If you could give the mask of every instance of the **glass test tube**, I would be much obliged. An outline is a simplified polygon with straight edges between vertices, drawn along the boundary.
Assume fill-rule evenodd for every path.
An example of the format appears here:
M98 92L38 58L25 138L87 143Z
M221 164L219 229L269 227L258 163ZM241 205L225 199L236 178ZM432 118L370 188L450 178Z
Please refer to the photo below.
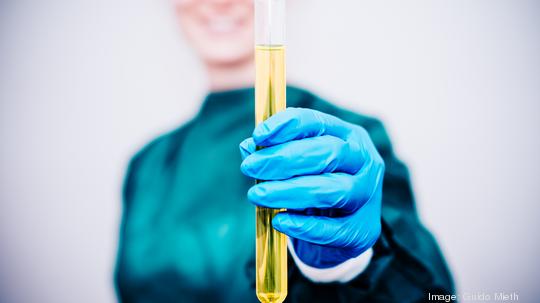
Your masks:
M286 108L285 35L285 0L255 0L255 53L256 71L255 94L255 121L257 125L274 114ZM266 303L283 302L287 295L287 236L272 228L272 220L275 215L284 209L272 209L260 207L256 207L256 294L260 302Z

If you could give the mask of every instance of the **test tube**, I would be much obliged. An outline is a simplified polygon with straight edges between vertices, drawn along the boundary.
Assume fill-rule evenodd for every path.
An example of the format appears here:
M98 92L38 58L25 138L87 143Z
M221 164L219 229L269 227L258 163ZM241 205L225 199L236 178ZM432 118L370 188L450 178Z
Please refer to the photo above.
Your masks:
M255 6L255 56L256 70L255 93L255 120L256 126L274 114L286 108L286 78L285 55L285 0L254 0ZM285 209L275 209L256 207L256 294L260 302L267 303L280 303L284 301L287 295L287 236L272 228L272 220L276 214Z

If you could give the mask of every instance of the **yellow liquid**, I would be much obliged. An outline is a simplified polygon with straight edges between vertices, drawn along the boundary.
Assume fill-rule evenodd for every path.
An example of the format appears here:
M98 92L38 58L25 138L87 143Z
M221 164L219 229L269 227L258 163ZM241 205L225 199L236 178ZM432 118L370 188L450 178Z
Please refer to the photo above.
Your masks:
M272 228L272 220L275 215L284 209L272 209L256 207L256 293L260 302L266 303L283 302L287 295L287 236ZM274 114L286 108L285 46L256 46L255 52L256 72L255 97L255 119L257 125Z

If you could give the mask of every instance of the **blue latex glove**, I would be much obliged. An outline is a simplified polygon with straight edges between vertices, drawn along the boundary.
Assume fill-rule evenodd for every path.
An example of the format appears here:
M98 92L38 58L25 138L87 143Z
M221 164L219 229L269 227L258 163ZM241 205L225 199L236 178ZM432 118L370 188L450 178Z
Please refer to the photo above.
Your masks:
M266 181L253 186L248 192L248 200L256 205L271 208L287 208L286 212L280 213L273 218L273 228L291 237L297 256L307 265L318 268L327 268L335 266L351 258L356 257L374 245L380 234L381 226L380 222L382 187L384 171L384 163L365 129L359 126L345 122L333 116L309 109L289 108L259 124L255 129L252 136L241 143L240 148L243 159L241 170L246 176ZM266 147L256 152L256 146Z

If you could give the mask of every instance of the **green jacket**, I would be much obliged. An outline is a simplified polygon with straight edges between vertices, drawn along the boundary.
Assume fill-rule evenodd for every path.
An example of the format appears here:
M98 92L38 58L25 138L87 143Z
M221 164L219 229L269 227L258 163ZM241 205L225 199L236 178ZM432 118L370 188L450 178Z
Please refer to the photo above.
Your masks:
M238 144L250 135L254 127L254 92L252 88L209 94L195 118L181 127L154 140L134 156L129 166L123 191L123 212L115 279L119 299L123 302L257 302L254 289L255 209L247 200L246 193L254 181L242 175L239 169L241 161ZM289 262L288 302L419 302L427 299L427 293L448 294L454 293L453 283L448 269L435 240L420 222L416 210L407 168L395 155L384 127L378 120L341 109L304 90L289 87L287 91L288 106L316 109L364 127L369 133L385 162L386 168L383 187L382 220L382 235L374 247L374 257L365 271L349 283L316 284L303 277L290 257Z

